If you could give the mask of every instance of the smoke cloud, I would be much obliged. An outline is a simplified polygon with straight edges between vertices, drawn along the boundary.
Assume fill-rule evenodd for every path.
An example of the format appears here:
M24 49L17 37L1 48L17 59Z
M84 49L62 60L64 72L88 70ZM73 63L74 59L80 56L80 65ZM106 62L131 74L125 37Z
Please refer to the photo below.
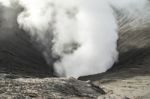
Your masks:
M71 76L76 77L94 74L105 72L107 70L116 62L118 58L117 43L118 35L117 30L118 32L117 20L115 17L112 6L118 9L124 9L128 12L137 10L140 11L145 4L146 4L147 0L131 0L133 1L125 0L121 1L117 0L76 0L0 0L2 5L8 7L12 7L13 1L17 5L21 6L23 9L16 18L20 28L21 28L30 33L31 37L35 40L44 47L42 48L43 54L48 63L52 65L51 58L57 59L53 64L55 71L58 76L65 76L69 77Z

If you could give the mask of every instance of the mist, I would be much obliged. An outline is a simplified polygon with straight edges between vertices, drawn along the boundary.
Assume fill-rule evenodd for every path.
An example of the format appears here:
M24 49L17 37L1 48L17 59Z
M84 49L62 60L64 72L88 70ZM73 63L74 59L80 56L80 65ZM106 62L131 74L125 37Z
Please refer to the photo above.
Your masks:
M96 1L88 0L29 0L0 0L2 5L8 8L14 7L14 3L20 7L17 9L22 9L16 16L18 27L26 31L31 37L34 40L40 45L42 45L42 48L40 48L46 60L49 65L53 64L54 70L55 68L55 73L59 76L74 77L78 78L80 76L90 75L104 72L111 68L114 63L117 62L118 58L117 44L118 36L118 31L119 31L117 19L114 13L113 8L118 9L123 9L128 15L129 13L129 18L142 19L146 19L142 17L135 13L135 17L132 12L139 11L143 12L144 8L148 1L146 0L140 1L142 0L134 0L130 1L128 0L124 1L114 0L94 0ZM8 16L9 21L3 24L11 24L11 20L14 13L6 13L2 15ZM52 62L50 58L57 59Z

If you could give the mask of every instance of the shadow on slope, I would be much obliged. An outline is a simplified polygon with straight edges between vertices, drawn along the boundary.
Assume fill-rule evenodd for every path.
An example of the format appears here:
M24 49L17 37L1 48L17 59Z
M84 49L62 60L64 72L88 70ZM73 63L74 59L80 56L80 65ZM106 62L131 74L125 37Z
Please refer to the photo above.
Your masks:
M0 73L15 74L17 75L27 77L25 76L34 77L46 77L53 76L53 67L48 65L45 60L42 54L35 46L36 44L33 43L33 41L31 41L30 36L24 31L20 29L17 23L17 19L18 13L22 10L20 6L15 5L11 7L5 7L1 5L0 6L0 47Z

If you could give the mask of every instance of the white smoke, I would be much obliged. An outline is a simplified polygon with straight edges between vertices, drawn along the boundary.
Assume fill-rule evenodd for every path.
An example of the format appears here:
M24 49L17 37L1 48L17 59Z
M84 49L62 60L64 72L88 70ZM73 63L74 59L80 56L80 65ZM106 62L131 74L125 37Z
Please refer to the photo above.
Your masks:
M41 44L46 48L43 52L47 61L50 60L48 56L49 56L49 51L52 51L53 57L59 57L61 58L54 63L55 72L56 70L57 75L70 77L71 76L76 77L104 72L110 68L118 58L117 45L117 41L118 37L117 32L117 23L114 15L113 10L110 5L114 6L119 9L131 10L131 5L137 5L132 8L136 10L139 9L144 5L147 0L130 0L132 1L126 0L121 0L123 1L115 0L76 0L13 0L20 5L25 9L18 15L18 23L22 29L30 33L32 37L36 37L37 42L41 42ZM5 6L11 6L12 0L0 0L1 3ZM50 47L49 44L53 44Z
M91 0L82 0L78 1L70 0L65 0L61 1L57 0L54 1L48 0L45 2L35 0L26 0L22 0L21 3L24 8L26 8L26 12L21 13L18 19L19 24L26 30L28 30L32 33L38 33L39 37L44 41L43 37L49 28L54 28L53 31L48 31L49 33L53 33L54 37L53 42L54 43L53 48L53 54L58 56L62 58L53 65L58 75L63 76L61 75L77 77L85 75L94 74L104 72L112 66L114 62L117 58L116 44L117 38L117 25L114 18L112 9L111 9L106 1L101 1L97 0L94 2ZM76 50L73 49L74 46L77 46ZM50 23L53 22L51 27ZM26 18L26 14L29 15Z
M67 54L65 53L61 53L61 60L55 63L55 67L57 71L58 74L62 75L64 72L66 76L80 77L79 76L94 74L104 72L112 66L113 64L117 59L116 43L117 39L117 24L115 23L115 19L113 15L112 9L111 9L106 1L103 1L97 0L93 2L92 0L82 0L76 8L78 11L74 19L76 21L71 24L69 24L69 27L65 27L61 28L60 26L63 26L64 22L60 23L62 19L60 15L58 18L59 25L58 23L57 27L62 29L61 30L57 32L62 36L57 36L60 37L60 40L56 40L56 42L54 46L55 50L53 51L58 51L59 53L59 49L65 50L61 48L58 48L67 44L70 43L70 44L75 41L79 43L79 47L72 53ZM65 35L70 38L68 35L70 32L74 32L71 36L73 39L66 42L65 38L61 38ZM71 31L68 31L68 34L65 34L67 29L72 29ZM63 35L60 33L63 33L64 31ZM76 28L72 31L74 29L71 28ZM55 29L58 30L60 29ZM64 70L63 72L61 71Z

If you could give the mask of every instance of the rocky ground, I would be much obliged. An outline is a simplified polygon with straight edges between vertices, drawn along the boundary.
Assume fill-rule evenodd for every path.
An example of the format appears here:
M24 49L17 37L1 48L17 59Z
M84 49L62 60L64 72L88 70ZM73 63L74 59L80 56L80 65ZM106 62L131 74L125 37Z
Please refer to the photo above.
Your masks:
M85 80L89 79L96 85L102 88L107 94L105 95L106 99L150 99L150 69L141 70L137 68L133 68L129 69L123 69L119 71L115 72L108 72L101 74L90 76L81 78L79 79Z
M52 78L46 78L42 79L36 78L22 78L12 79L13 76L11 75L1 74L0 85L0 99L95 99L100 95L106 94L105 93L105 92L97 86L96 86L90 82L86 82L77 80L73 78Z
M83 77L78 80L74 78L26 78L15 75L9 74L0 74L0 99L150 99L150 75L145 73L145 75L140 75L141 72L138 74L132 71L129 72L128 70L122 70L122 71L114 73L107 73L89 76L87 77Z

